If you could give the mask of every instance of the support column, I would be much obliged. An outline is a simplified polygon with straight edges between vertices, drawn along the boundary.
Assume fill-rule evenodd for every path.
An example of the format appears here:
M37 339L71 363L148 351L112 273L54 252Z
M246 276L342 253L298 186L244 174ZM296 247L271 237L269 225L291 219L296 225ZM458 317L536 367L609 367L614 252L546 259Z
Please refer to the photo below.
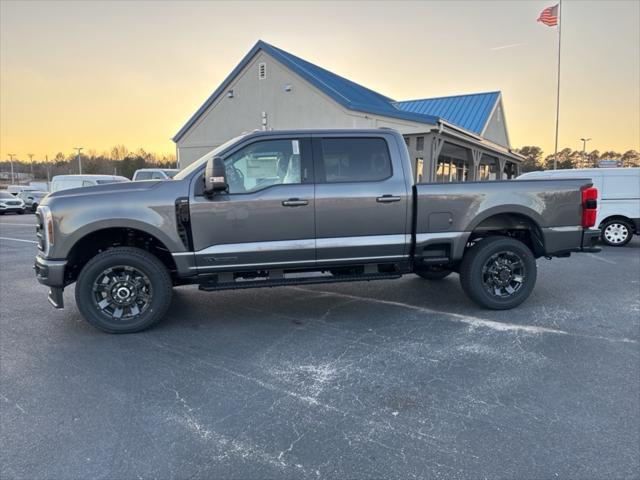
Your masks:
M469 181L478 181L478 171L481 157L483 152L478 149L471 148L467 151L467 155L469 160L471 171L469 177Z
M438 158L442 150L445 140L436 135L432 137L430 156L431 155L430 162L431 160L430 171L430 177L428 181L435 182L436 178L436 175Z
M497 180L501 180L504 179L504 170L506 162L506 159L498 157L497 160L498 172L496 178Z

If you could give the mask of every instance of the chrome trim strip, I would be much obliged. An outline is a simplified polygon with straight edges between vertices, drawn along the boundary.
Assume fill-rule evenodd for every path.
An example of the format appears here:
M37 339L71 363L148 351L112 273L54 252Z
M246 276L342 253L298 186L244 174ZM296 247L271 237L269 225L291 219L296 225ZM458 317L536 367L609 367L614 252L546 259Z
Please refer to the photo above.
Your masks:
M204 266L200 267L196 266L189 267L190 270L215 270L241 268L253 267L272 266L276 267L281 265L302 264L315 264L318 262L322 263L339 262L363 261L395 259L402 259L408 257L408 255L392 255L390 256L358 257L346 258L326 259L318 261L314 260L287 261L283 262L272 262L243 264L233 264L214 266Z
M395 245L402 245L406 243L406 236L403 232L402 234L383 235L361 236L326 238L320 238L316 239L316 249L322 249L360 247Z
M435 240L450 240L459 238L466 234L470 232L438 232L436 233L420 233L416 234L416 244L420 244L428 242Z
M582 231L584 227L580 226L563 226L561 227L543 227L542 231L543 230L550 231L559 233L566 232L573 232Z

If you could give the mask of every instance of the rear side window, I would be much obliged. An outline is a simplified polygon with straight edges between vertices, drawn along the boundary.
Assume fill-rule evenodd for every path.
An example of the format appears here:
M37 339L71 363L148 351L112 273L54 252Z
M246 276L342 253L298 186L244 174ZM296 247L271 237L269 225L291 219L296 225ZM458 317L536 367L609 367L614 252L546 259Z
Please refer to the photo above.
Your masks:
M383 180L390 177L392 173L391 159L385 140L381 138L323 138L321 142L321 168L324 172L324 178L327 183L358 182L369 182Z
M146 171L144 172L138 172L135 177L136 182L137 181L144 180L150 180L152 177L152 172Z

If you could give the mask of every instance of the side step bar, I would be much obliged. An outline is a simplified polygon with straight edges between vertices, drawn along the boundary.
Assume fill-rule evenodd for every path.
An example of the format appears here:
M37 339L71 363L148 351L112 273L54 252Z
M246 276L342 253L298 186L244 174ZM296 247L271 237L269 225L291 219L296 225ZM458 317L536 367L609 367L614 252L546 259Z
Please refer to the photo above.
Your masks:
M203 283L199 285L199 289L205 291L211 291L265 287L271 287L293 285L303 285L329 283L335 283L359 281L369 281L374 280L397 279L403 275L396 273L377 273L375 274L351 275L316 277L288 278L283 278L268 280L255 280L228 282L213 282Z

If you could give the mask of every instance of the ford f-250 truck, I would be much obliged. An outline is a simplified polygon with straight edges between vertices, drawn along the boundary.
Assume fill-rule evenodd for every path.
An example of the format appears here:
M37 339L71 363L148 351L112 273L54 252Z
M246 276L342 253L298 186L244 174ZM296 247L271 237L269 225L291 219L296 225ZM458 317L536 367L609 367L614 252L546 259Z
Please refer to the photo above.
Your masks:
M390 129L373 130L263 131L240 136L208 153L176 175L173 182L133 182L67 190L50 194L37 209L39 252L34 263L38 281L50 287L49 300L57 308L63 308L63 288L75 282L75 299L80 312L93 326L112 333L138 332L162 318L171 303L173 285L196 284L205 291L268 286L388 279L412 273L427 279L439 279L458 271L462 287L471 299L489 309L510 309L528 298L536 281L536 258L568 256L571 252L594 251L599 232L591 229L595 219L597 194L589 179L414 184L411 162L402 135Z

